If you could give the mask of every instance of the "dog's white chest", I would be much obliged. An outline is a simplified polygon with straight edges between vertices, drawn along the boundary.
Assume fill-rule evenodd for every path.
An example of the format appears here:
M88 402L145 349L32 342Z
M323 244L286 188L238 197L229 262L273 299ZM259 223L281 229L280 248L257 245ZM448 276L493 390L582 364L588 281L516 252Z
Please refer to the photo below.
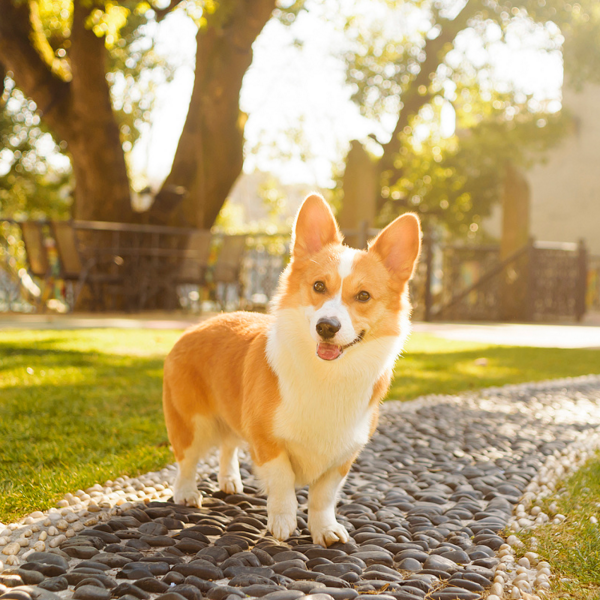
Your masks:
M284 384L279 387L282 394L282 402L275 415L274 432L277 437L284 441L296 474L298 485L304 485L312 482L328 469L342 465L368 442L372 412L368 405L373 389L354 390L353 397L348 397L347 393L331 393L331 389L316 390L307 385L300 389L296 389Z
M313 341L305 334L306 323L300 311L288 310L287 319L279 319L268 335L267 358L278 378L281 401L274 415L274 435L284 442L296 474L296 485L310 484L330 468L341 466L349 460L367 443L372 420L372 408L370 402L375 384L384 371L390 367L396 357L398 344L396 338L385 338L372 342L362 342L333 363L323 361L316 356Z

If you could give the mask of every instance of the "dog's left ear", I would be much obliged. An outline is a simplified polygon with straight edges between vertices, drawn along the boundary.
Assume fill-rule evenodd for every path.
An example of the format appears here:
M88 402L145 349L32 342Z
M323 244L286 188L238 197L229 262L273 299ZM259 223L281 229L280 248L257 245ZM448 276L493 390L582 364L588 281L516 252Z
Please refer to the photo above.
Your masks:
M318 252L326 245L330 243L341 243L342 237L331 209L323 197L317 194L312 194L305 199L298 212L293 230L292 245L292 254L294 258L301 260L305 259Z
M396 219L385 228L379 234L369 247L369 251L375 252L382 260L387 269L397 278L403 281L408 281L412 276L419 255L421 243L421 234L420 221L417 215L413 213L406 213Z

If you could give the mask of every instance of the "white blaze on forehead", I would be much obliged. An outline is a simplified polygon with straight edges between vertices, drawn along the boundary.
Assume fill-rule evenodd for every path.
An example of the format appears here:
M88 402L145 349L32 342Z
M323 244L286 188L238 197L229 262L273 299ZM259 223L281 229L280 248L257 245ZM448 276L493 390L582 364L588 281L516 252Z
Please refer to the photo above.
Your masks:
M344 304L342 300L342 292L344 279L351 274L355 256L358 251L351 248L345 248L340 256L340 261L338 265L338 272L341 278L340 286L335 296L325 302L320 308L309 315L311 332L315 341L319 342L320 338L316 331L316 326L320 318L335 318L340 322L341 328L331 342L341 345L349 344L356 339L357 335L352 322L348 309Z
M358 250L351 248L344 248L344 249L341 255L340 260L338 267L338 272L342 280L342 284L344 279L349 276L352 271L353 263ZM340 293L341 291L342 285L340 287Z

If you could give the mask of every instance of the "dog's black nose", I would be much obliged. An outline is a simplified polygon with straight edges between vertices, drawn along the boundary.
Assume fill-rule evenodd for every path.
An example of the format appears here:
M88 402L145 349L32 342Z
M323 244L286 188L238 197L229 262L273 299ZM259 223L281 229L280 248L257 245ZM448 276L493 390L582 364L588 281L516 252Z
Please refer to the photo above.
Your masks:
M322 318L317 322L316 329L319 335L324 339L329 339L334 337L337 332L341 329L341 325L337 318Z

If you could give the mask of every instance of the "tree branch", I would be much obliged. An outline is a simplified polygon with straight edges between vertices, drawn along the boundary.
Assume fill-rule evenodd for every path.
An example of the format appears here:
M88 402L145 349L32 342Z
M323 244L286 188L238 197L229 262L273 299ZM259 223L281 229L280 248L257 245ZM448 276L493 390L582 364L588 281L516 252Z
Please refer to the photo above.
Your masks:
M408 125L410 121L432 97L429 88L431 77L437 70L452 47L457 35L467 26L468 22L480 9L480 0L469 0L460 13L452 20L443 19L441 23L442 29L437 38L428 40L425 45L424 50L426 57L422 64L419 72L409 87L402 94L401 99L403 104L393 133L388 143L382 145L384 152L379 162L380 174L390 170L392 176L401 174L400 170L394 167L394 160L401 147L401 134ZM418 92L422 85L428 90L424 93Z
M66 130L64 123L69 119L70 105L70 84L53 74L49 66L41 57L33 46L31 40L35 33L32 28L29 2L15 3L11 0L0 0L0 59L6 69L12 71L17 86L37 104L38 110L48 124L59 136L64 138Z
M152 7L152 9L155 13L157 22L159 22L162 20L180 4L184 1L182 0L171 0L168 6L164 8L160 9L161 8Z

